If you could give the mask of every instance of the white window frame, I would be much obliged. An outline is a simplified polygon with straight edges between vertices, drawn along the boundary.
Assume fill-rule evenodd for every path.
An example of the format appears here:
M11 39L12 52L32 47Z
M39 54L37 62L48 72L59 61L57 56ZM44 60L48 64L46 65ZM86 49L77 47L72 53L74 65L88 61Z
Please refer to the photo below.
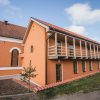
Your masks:
M17 47L14 47L10 49L10 52L11 54L14 49L18 50L19 53L22 53L21 49Z

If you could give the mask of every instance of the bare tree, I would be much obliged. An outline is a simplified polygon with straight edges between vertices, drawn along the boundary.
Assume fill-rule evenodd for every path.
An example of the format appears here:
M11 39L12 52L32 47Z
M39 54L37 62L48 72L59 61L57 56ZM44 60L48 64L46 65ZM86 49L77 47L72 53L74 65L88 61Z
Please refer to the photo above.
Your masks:
M33 68L31 65L29 67L25 67L24 66L23 71L21 75L23 77L20 79L28 84L29 92L31 91L30 84L31 84L30 80L31 82L31 78L35 78L37 75L36 73L35 75L36 69L36 67Z

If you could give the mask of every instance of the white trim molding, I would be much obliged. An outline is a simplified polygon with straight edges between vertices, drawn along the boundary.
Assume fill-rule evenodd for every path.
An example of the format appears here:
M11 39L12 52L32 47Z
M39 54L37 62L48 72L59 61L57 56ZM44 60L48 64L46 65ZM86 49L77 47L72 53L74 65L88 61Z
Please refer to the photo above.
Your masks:
M49 27L41 23L33 18L30 19L35 22L41 26L45 28L46 28L46 32L50 31L49 30Z
M10 49L10 53L13 53L11 52L15 49L17 49L19 53L21 53L21 49L17 47L14 47Z
M19 70L24 68L22 67L0 67L0 71L3 70Z
M15 74L11 75L6 75L0 76L0 80L8 79L17 78L15 79L20 79L21 75L19 74Z
M0 41L11 42L18 43L22 43L23 41L23 40L11 38L5 37L0 37Z

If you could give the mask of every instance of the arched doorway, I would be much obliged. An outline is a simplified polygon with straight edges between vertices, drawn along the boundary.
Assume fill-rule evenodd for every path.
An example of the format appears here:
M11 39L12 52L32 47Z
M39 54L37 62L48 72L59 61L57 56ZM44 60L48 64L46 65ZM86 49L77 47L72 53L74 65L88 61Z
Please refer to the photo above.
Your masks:
M11 66L13 67L17 67L18 66L19 56L19 51L17 49L13 49L11 53Z

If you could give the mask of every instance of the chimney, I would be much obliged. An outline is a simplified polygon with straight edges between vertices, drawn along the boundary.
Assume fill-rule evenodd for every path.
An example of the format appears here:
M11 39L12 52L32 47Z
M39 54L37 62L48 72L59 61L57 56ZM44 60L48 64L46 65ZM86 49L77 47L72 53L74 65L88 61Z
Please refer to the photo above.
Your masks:
M7 25L8 23L7 19L6 21L5 19L4 24Z

